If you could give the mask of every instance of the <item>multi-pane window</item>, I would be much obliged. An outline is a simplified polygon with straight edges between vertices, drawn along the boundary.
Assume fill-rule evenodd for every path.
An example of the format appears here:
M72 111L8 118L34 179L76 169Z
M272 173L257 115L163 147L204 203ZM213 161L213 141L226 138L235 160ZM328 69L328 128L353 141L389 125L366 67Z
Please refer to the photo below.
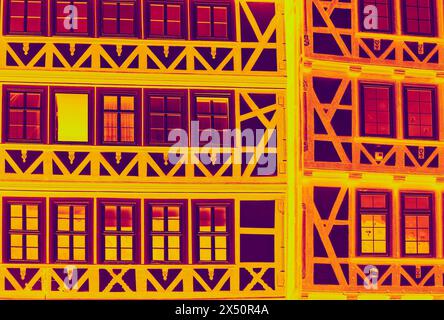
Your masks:
M7 257L8 261L12 262L16 261L25 262L39 262L42 257L42 250L44 246L42 242L42 234L43 204L41 201L23 200L7 200L6 205L6 224L7 236L6 240L8 244Z
M403 253L406 255L431 255L433 243L431 238L432 232L432 211L433 203L431 194L413 194L408 193L402 194L402 198L403 240L404 240L403 247Z
M62 261L77 262L81 261L86 262L88 259L88 234L89 212L90 208L88 203L82 202L75 203L67 202L57 202L53 204L53 218L55 237L53 256L55 261Z
M405 134L406 138L427 139L434 139L436 134L435 133L435 90L434 88L416 87L404 87L404 100L406 123Z
M102 240L102 262L124 262L128 263L137 261L135 245L136 245L136 227L135 218L138 210L136 204L128 202L129 203L102 203L100 208L102 220L102 228L101 232Z
M152 262L180 262L184 260L183 246L182 243L187 240L184 237L184 210L186 210L186 203L182 201L162 202L156 201L148 204L147 209L148 242L148 260Z
M187 107L185 97L183 94L177 93L164 93L160 92L156 93L152 93L146 92L146 107L147 109L146 122L144 123L148 124L147 135L147 144L152 145L162 145L174 143L177 141L169 141L168 137L172 130L177 129L182 129L186 130L187 124Z
M389 241L389 236L390 200L389 193L385 192L362 191L358 193L358 223L359 229L358 237L359 253L364 255L369 254L376 254L385 255L389 253L389 249L388 245Z
M435 35L435 24L434 5L433 0L405 0L400 2L403 6L403 25L404 33L409 34L431 36Z
M362 95L361 106L362 114L362 134L366 136L379 136L390 137L393 135L392 120L392 86L388 85L370 84L361 84Z
M7 141L43 142L42 136L44 128L42 127L43 117L44 98L45 96L42 91L35 90L7 89L5 93L5 100L7 106L6 115L4 123L7 129Z
M149 37L162 37L181 38L185 35L182 29L184 4L182 0L175 1L152 1L150 0L146 2L147 14L149 21L145 22L148 27L147 33Z
M54 0L55 7L53 11L55 15L55 33L58 34L68 35L70 34L77 35L81 34L85 35L89 34L90 30L88 30L89 22L91 18L89 14L90 10L90 0Z
M212 203L199 203L194 203L195 235L195 260L198 262L228 262L232 260L230 249L233 239L231 233L232 205L230 202Z
M103 118L102 137L102 143L134 144L136 141L136 118L137 98L135 95L125 94L109 94L105 93L102 97Z
M8 19L7 29L10 34L22 34L26 33L31 34L45 34L44 28L45 22L44 14L46 6L46 0L8 0L7 15L5 15Z
M231 128L231 124L233 115L231 110L229 97L221 97L202 95L197 94L194 98L194 108L192 111L192 117L194 121L198 121L199 125L199 133L205 130L212 129L217 131L222 138L223 136L223 131Z
M218 39L222 40L230 38L230 10L230 6L228 3L212 4L205 2L195 2L194 6L195 14L195 34L196 39Z
M137 36L137 20L138 18L137 13L139 9L137 5L139 1L133 0L101 0L101 15L102 19L101 32L103 36L114 36L118 35L127 36Z
M369 6L373 6L377 8L377 29L366 29L364 25L361 26L361 30L365 32L365 31L376 32L384 32L388 33L392 32L392 5L391 0L361 0L361 13L364 13L364 8ZM362 25L365 21L365 14L363 14L360 20L361 20ZM371 21L374 23L376 21Z

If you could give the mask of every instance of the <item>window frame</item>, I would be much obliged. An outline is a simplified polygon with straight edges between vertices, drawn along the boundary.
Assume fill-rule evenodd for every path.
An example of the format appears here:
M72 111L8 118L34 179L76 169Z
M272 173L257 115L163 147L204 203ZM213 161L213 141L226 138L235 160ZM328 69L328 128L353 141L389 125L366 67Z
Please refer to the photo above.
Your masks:
M191 90L190 95L191 99L190 106L190 121L198 121L197 104L197 98L216 98L214 99L223 98L228 98L228 130L235 130L236 118L234 102L234 91L207 90ZM190 145L193 147L201 147L208 143L199 141L198 145L194 145L193 137L191 137ZM220 142L222 146L223 141L223 137L220 138L222 139Z
M40 25L41 31L39 32L31 32L27 31L23 32L10 32L10 17L11 15L10 10L10 6L11 0L4 1L3 14L3 35L27 35L44 36L48 36L48 19L47 14L48 4L48 0L42 0L42 5L41 3L42 8Z
M141 104L142 89L138 88L130 88L126 89L116 88L97 88L96 93L96 116L95 120L96 126L96 137L95 141L96 145L130 146L141 146L142 114L142 102ZM104 95L115 96L134 96L134 142L104 142Z
M360 105L359 109L360 113L360 136L365 137L375 137L396 138L396 118L395 105L396 105L394 85L393 83L386 83L364 82L360 82L359 84L360 96L360 100L359 98ZM389 91L389 117L390 133L389 135L377 134L367 134L365 131L366 127L365 114L365 98L364 96L365 88L370 88L387 88Z
M88 87L80 88L82 87L50 87L50 112L51 116L50 121L50 144L60 144L93 145L94 143L94 125L95 121L94 116L94 88ZM58 117L56 101L56 94L88 94L88 142L68 141L58 141L57 137L58 131L57 123Z
M150 121L149 117L151 113L149 99L154 96L155 97L173 97L177 97L181 98L182 102L181 118L182 125L181 129L185 130L188 135L189 129L189 103L188 94L187 90L165 89L144 89L143 95L144 97L144 113L143 117L144 125L144 144L147 146L171 146L176 142L154 143L150 143L151 131Z
M3 233L3 263L16 263L37 264L46 263L46 198L22 197L3 197L2 207L3 209L3 224L4 228ZM38 214L38 223L39 231L38 229L39 249L39 258L37 261L29 260L11 260L11 246L9 236L11 234L10 223L11 212L10 207L11 204L28 205L38 205L39 209ZM30 234L26 232L19 232L19 234L23 235Z
M427 86L417 85L403 84L402 88L403 100L403 112L404 122L403 120L404 128L404 139L415 140L424 140L433 141L439 139L438 124L439 114L439 110L437 107L438 102L437 91L437 86ZM408 89L419 90L431 90L432 102L432 136L430 137L410 136L408 132L409 128L408 119Z
M426 191L412 191L408 190L406 191L400 191L400 201L401 229L400 235L401 243L401 256L408 258L431 258L436 256L436 237L434 233L436 229L435 224L436 224L435 209L434 205L435 201L434 193ZM404 200L405 196L427 196L429 199L430 214L429 227L429 242L430 254L407 254L405 246L406 243L405 238L405 216L406 218L405 209L405 205ZM408 210L412 210L411 214L415 214L414 211L426 211L419 209L406 209ZM416 215L420 215L418 212Z
M190 28L192 36L192 40L215 41L236 41L236 29L235 25L236 19L235 4L233 0L190 0ZM198 36L197 27L197 5L210 6L212 11L214 6L223 6L227 7L227 38L216 37L213 35L209 37L202 36ZM211 21L211 29L214 24L214 21Z
M145 239L142 240L145 242L145 263L150 264L186 264L188 261L188 254L189 250L188 245L188 199L171 199L173 200L165 199L166 200L158 199L145 199L145 211L144 215L145 219ZM175 234L180 233L180 261L155 261L152 257L152 235L157 232L152 231L152 213L151 209L152 205L175 206L180 206L181 208L179 215L180 223L179 232L171 232ZM159 236L166 236L171 231L164 231L159 233Z
M97 198L97 260L99 264L121 265L136 264L140 264L141 258L140 250L141 246L141 241L140 237L141 231L140 221L141 207L141 203L140 199L132 199L124 198L120 199L114 198ZM104 208L106 205L117 206L133 206L133 215L132 219L133 227L133 248L132 246L133 254L133 261L109 261L105 259L105 232L104 228L105 224L105 215ZM122 234L122 232L117 231L112 234Z
M48 105L48 91L47 87L41 86L3 85L3 118L2 122L3 126L3 132L2 143L13 143L38 144L48 144L48 125L47 121ZM9 139L9 119L10 115L9 94L10 92L27 93L36 93L40 94L40 140L18 139Z
M430 0L431 5L430 8L431 20L430 18L431 26L431 31L429 34L410 32L407 31L408 21L406 12L407 6L407 2L404 0L405 1L401 1L401 6L400 10L402 19L401 27L402 25L402 34L404 35L408 35L424 37L436 37L437 35L437 24L438 26L437 19L437 11L436 4L434 0Z
M96 0L97 16L97 29L99 37L120 38L141 38L143 28L141 20L141 0ZM103 19L104 19L103 12L104 12L103 7L103 1L122 2L130 2L134 3L134 17L133 26L134 30L133 34L120 34L122 33L109 34L104 32ZM120 24L120 20L115 22Z
M393 0L386 0L388 5L389 11L388 15L389 23L389 30L385 30L383 31L379 29L377 30L368 30L364 28L363 24L365 16L363 12L365 7L364 2L366 0L359 0L359 9L360 9L359 13L360 17L359 30L360 32L371 33L393 34L396 28L393 24L394 18L395 18L395 14L393 8Z
M188 1L186 0L144 0L144 13L145 18L143 22L144 26L145 38L148 39L181 39L186 40L188 37L188 13L187 15L188 9ZM173 4L181 4L181 21L180 25L181 31L181 36L161 35L151 35L150 30L150 4L160 4L164 5ZM164 26L168 22L164 18Z
M80 32L57 32L57 4L58 0L51 0L51 12L50 16L51 22L51 36L84 37L89 37L93 36L95 32L94 27L95 26L94 19L94 0L76 0L79 1L87 1L87 27L88 29L86 33ZM77 1L75 0L63 0L66 1Z
M89 198L49 198L50 208L50 234L49 238L50 258L51 263L71 263L73 264L92 263L93 259L94 246L93 243L93 199ZM57 251L58 247L57 234L57 216L58 212L57 209L58 205L64 205L68 206L77 205L83 205L86 207L85 220L85 259L84 261L70 260L61 260L57 259ZM76 234L76 231L65 231L66 234Z
M193 264L203 265L201 264L220 265L234 264L236 255L235 248L236 236L235 231L235 214L234 199L223 199L217 200L213 199L209 200L203 199L204 200L194 199L191 201L192 215L191 213L192 233L193 231L192 240L192 256ZM200 260L199 249L200 251L199 238L199 224L198 209L202 206L213 206L226 206L226 232L203 232L206 234L216 233L226 234L227 242L227 257L226 261L204 261Z
M392 193L390 190L380 189L359 189L356 193L356 229L357 227L356 234L357 241L356 246L356 252L357 256L364 257L390 257L392 254L392 235L391 237L392 229L393 206L392 203ZM373 215L378 213L384 214L386 218L386 253L368 253L362 252L362 230L361 217L366 214ZM374 209L365 208L361 208L361 194L374 195L385 195L386 207L385 209L380 208ZM363 210L369 212L362 212Z

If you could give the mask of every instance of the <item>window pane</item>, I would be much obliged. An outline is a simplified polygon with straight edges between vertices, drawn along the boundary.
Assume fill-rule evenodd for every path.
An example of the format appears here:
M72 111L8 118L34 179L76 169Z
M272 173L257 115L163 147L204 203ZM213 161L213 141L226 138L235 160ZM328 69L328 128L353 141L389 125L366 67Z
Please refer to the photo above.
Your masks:
M88 142L89 129L88 100L88 94L74 94L56 93L57 121L57 140L61 142Z
M409 138L433 138L434 134L434 126L433 119L434 115L433 94L432 89L407 89L407 122L408 130L407 134Z

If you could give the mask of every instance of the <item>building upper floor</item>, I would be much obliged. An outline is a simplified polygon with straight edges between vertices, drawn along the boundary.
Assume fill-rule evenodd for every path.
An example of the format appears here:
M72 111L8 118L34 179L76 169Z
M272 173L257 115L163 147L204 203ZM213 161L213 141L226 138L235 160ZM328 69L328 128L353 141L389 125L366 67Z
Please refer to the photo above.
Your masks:
M442 36L444 32L444 26L441 19L444 15L442 2L438 0L362 0L338 1L333 4L317 0L306 0L305 46L307 56L322 59L331 59L350 62L435 69L442 70Z
M97 70L142 72L183 73L189 71L200 73L208 72L232 74L247 74L251 72L276 75L285 75L284 14L283 1L217 0L213 1L185 0L164 1L152 0L9 0L3 2L2 41L4 45L0 67L7 68L34 69Z
M444 133L442 129L443 115L441 106L442 86L439 78L405 74L379 74L367 72L352 72L345 68L344 72L338 71L313 70L306 74L304 82L304 122L305 160L306 168L341 169L362 172L389 172L399 175L414 173L432 174L439 177L443 174L442 163Z
M189 181L185 178L201 179L206 177L219 178L213 181L247 181L252 178L275 182L284 182L286 173L285 134L285 91L248 89L189 88L90 86L86 87L74 86L31 85L4 84L2 88L2 142L0 146L1 170L8 181L29 179L38 181L42 179L80 181L145 181Z

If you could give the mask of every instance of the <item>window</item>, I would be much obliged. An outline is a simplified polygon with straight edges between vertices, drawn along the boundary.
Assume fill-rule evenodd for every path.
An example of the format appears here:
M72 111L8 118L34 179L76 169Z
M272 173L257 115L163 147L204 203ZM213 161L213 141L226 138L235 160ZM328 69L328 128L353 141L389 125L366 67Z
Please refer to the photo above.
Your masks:
M388 85L370 84L361 84L362 98L361 102L362 106L361 109L363 122L361 119L362 127L362 134L365 136L375 136L392 137L394 133L393 127L392 110L393 99L392 96L392 86Z
M35 34L37 35L46 34L44 27L46 24L44 13L46 9L46 0L9 0L8 3L7 15L4 16L9 18L8 19L7 29L9 34Z
M146 143L149 145L166 145L175 143L177 141L168 141L168 137L171 131L175 129L180 129L187 130L187 114L188 110L186 102L187 101L185 92L177 92L163 90L159 91L145 91L147 114L145 123L148 124Z
M403 254L408 255L430 255L432 252L432 246L433 244L431 236L433 234L432 227L432 211L433 203L431 194L411 194L407 193L402 195L402 206L403 250Z
M187 201L150 201L147 205L147 217L146 221L148 230L148 242L147 246L148 250L147 255L149 262L183 262L185 258L186 239L185 232L185 222Z
M436 135L435 112L435 88L413 87L404 87L404 103L406 118L406 123L405 134L406 138L417 139L435 139Z
M121 92L111 89L100 92L99 96L102 113L98 115L98 120L102 122L100 126L101 129L102 143L109 144L137 144L139 141L138 132L140 125L140 118L138 114L140 108L139 95L136 90Z
M359 254L366 255L389 255L389 243L390 209L390 194L386 192L360 191L358 194L358 245Z
M360 20L363 24L365 20L364 8L367 6L375 6L378 11L378 26L377 30L371 29L369 30L364 27L362 23L361 27L361 31L368 32L375 32L392 33L392 23L393 17L391 0L361 0L361 11L362 16Z
M54 4L55 8L51 11L55 14L55 25L54 23L55 30L55 34L72 35L78 36L79 35L90 35L90 29L89 24L91 21L92 17L90 13L91 11L90 5L91 1L89 0L54 0ZM74 6L76 11L72 11L70 6ZM70 18L70 14L73 14L72 19Z
M102 21L101 30L102 36L116 36L120 35L125 36L138 36L137 27L138 18L137 13L139 10L136 0L101 0L101 11Z
M429 36L433 36L435 33L435 21L434 7L433 0L405 0L401 2L403 6L403 25L404 33L408 34Z
M229 40L231 37L231 23L230 18L232 15L230 3L225 1L210 3L202 1L194 1L194 18L195 22L194 27L194 34L196 39L208 39Z
M52 113L54 116L54 122L53 127L55 131L52 142L88 143L92 141L92 133L89 129L89 122L92 117L90 114L90 105L92 106L93 93L87 89L86 90L74 88L67 89L53 88L51 96Z
M185 38L184 22L184 5L183 1L152 1L150 0L146 2L147 13L146 15L150 22L146 24L148 28L147 33L148 37L177 38Z
M5 99L4 104L6 108L4 120L4 127L7 128L7 134L6 141L13 142L44 142L45 130L44 122L46 103L46 91L35 88L27 87L20 88L9 87L5 89Z
M5 199L5 216L6 220L5 227L7 232L5 241L6 243L6 254L8 262L42 262L43 256L43 236L44 216L44 200L22 199Z
M137 223L135 220L139 210L139 205L134 202L125 202L127 201L119 203L111 202L101 202L100 207L102 225L101 234L102 249L101 256L101 262L128 263L137 263L137 234L136 229Z
M231 129L234 121L231 103L232 100L230 95L226 94L216 94L194 93L194 107L192 110L192 120L198 121L199 127L199 134L204 130L213 129L217 131L222 139L224 130ZM206 144L203 140L201 143Z
M205 263L216 262L230 262L232 258L231 245L232 247L233 237L231 233L232 203L223 201L223 202L193 203L195 226L195 261Z
M87 262L89 253L89 241L88 237L89 231L89 222L91 202L83 200L76 201L52 200L52 220L54 233L53 258L52 260L58 262Z

